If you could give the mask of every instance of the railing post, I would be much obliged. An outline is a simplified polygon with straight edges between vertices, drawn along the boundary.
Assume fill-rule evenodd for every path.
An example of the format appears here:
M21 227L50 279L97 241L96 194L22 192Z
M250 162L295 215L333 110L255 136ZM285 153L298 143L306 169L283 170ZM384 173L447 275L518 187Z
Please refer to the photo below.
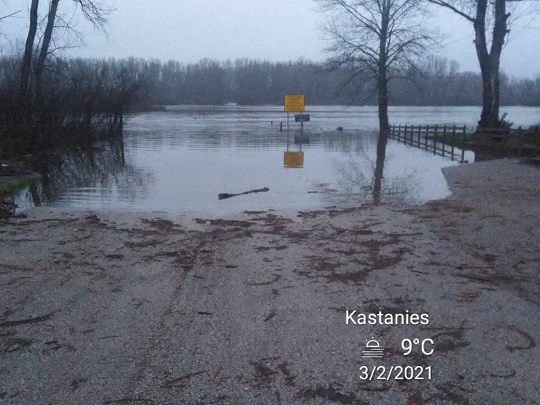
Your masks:
M428 148L428 142L429 128L429 124L426 128L426 131L424 139L425 149L427 152Z
M404 128L404 132L403 139L404 143L406 143L407 127L407 125L405 125Z
M407 136L409 136L409 135L408 133L405 137L404 142L405 145L407 145L408 140ZM414 125L411 125L409 128L409 133L411 133L413 131Z
M466 126L464 126L463 129L462 143L463 145L461 149L461 162L462 164L465 160L464 158L465 154L465 150L464 146L466 141Z
M438 125L435 125L434 129L433 142L433 150L435 156L436 154L436 143L438 132Z
M518 128L518 156L521 157L522 155L523 137L522 128L520 125Z
M451 149L451 157L452 161L454 160L455 148L455 144L456 138L455 140L456 130L456 125L454 125L452 131Z
M447 127L445 124L443 130L442 147L442 157L445 157L446 141L446 135Z

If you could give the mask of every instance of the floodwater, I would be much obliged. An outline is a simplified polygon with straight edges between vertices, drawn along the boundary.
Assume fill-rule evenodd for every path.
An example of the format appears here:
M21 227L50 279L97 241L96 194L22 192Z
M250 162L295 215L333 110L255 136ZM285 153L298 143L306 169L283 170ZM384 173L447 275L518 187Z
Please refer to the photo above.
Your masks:
M310 142L301 146L304 156L303 168L284 168L284 153L287 149L287 115L281 107L245 107L173 106L164 111L139 114L129 119L124 129L124 145L103 143L90 152L77 152L65 158L60 168L52 169L44 181L21 192L15 199L21 210L41 204L69 209L161 212L212 215L234 214L247 210L290 209L312 209L332 206L345 207L371 202L377 135L377 107L307 107L311 120L303 125ZM441 168L459 163L389 140L384 170L382 201L413 204L446 197L449 193ZM451 124L473 126L481 113L479 107L397 107L390 110L391 124ZM507 118L528 126L540 121L540 108L501 108L509 113ZM289 125L289 151L299 151L301 147L293 142L294 135L299 133L300 127L291 113ZM268 186L269 192L243 195L223 200L218 199L218 193L239 193ZM466 159L474 162L474 153L466 152Z

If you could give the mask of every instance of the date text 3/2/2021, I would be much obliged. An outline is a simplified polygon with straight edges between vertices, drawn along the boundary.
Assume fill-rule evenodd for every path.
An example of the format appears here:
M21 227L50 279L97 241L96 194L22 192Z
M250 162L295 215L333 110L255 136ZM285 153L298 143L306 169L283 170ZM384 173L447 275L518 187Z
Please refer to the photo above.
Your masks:
M386 366L380 365L371 367L365 366L361 366L359 375L360 379L366 381L383 380L387 381L391 379L398 380L432 380L432 366Z

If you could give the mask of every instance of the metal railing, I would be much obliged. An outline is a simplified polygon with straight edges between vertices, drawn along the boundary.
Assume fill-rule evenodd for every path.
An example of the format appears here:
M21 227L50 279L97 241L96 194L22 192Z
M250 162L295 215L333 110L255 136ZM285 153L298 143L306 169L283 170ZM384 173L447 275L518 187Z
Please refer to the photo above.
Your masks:
M465 150L464 146L467 142L467 130L466 126L429 125L421 126L423 125L392 125L390 128L390 139L398 141L410 146L419 148L437 155L444 157L449 157L453 160L465 161ZM459 149L456 145L460 145Z

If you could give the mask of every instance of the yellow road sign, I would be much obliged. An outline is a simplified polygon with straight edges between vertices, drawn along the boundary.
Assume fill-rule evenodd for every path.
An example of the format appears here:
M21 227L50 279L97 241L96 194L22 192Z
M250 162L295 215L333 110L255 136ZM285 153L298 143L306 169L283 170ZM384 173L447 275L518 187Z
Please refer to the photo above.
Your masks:
M285 99L284 104L286 113L287 112L303 112L305 109L305 100L304 95L294 94L290 94L292 95L285 95Z
M284 167L289 168L302 168L304 164L304 152L300 151L301 152L291 152L288 151L284 152Z

